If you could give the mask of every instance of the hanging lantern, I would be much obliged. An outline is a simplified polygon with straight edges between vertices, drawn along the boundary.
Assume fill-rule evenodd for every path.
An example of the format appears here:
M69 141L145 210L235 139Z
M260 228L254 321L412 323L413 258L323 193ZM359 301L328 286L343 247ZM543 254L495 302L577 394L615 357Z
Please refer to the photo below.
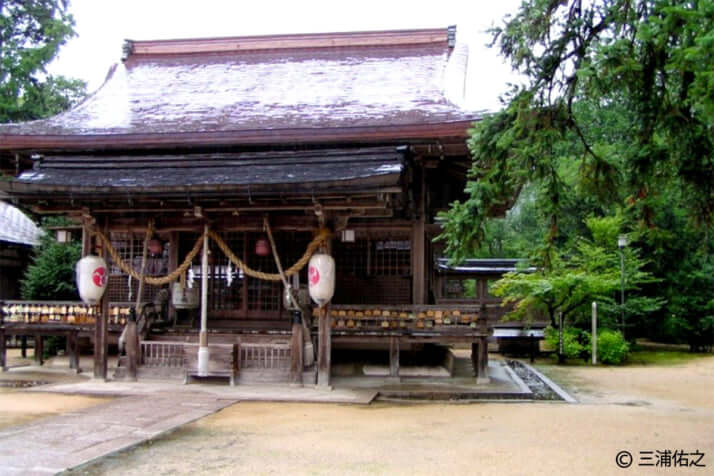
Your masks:
M271 252L270 247L268 240L264 238L261 238L256 241L255 248L255 254L262 257L269 256Z
M76 278L79 294L82 301L89 305L96 305L102 297L105 291L108 280L108 272L105 260L97 256L89 255L77 261L76 268Z
M312 256L309 262L308 272L309 292L311 297L319 306L323 306L332 299L334 293L335 283L335 262L331 255L321 253L317 253Z

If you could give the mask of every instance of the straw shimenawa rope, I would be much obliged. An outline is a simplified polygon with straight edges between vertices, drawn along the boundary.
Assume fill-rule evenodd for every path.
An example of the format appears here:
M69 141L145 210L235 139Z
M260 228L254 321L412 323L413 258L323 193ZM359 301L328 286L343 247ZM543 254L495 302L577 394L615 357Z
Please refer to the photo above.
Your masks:
M224 254L247 275L258 279L270 281L281 281L281 276L277 273L266 273L254 270L236 256L221 237L209 229L208 236L213 239ZM155 285L162 285L175 281L188 270L192 262L201 250L203 239L203 234L201 234L183 262L172 272L165 276L159 277L144 276L143 280L146 284ZM293 265L285 271L285 276L290 276L298 272L306 265L313 254L330 236L329 230L321 229L317 236L309 243L303 256ZM97 230L93 234L99 238L107 249L114 263L125 273L140 281L142 276L121 258L119 253L115 250L110 241L102 232Z
M282 276L278 273L266 273L254 270L249 267L232 252L228 246L219 235L209 229L209 237L213 239L226 256L247 275L258 279L270 281L280 281ZM309 243L305 252L301 258L293 265L284 272L285 276L290 276L300 271L308 262L312 255L320 246L324 242L329 238L330 234L329 230L325 229L321 229L317 236Z
M201 234L183 262L172 272L165 276L159 277L143 276L144 283L152 285L160 285L167 284L178 279L182 273L186 272L191 265L193 259L197 256L200 251L202 246L203 234ZM100 231L93 232L103 243L112 258L112 260L124 273L128 274L138 281L141 281L141 275L125 262L112 245L109 239Z

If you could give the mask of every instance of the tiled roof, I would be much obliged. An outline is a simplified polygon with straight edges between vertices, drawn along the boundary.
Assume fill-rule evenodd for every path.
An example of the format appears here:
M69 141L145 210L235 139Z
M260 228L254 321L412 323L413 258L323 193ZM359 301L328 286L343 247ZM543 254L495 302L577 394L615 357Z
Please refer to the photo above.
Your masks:
M436 124L469 122L478 118L478 113L462 109L457 104L463 97L467 56L466 48L454 43L452 29L383 32L273 36L193 40L174 40L131 43L127 59L112 68L104 85L76 108L48 119L0 126L0 135L9 145L13 136L109 136L113 137L170 134L237 133L260 130L276 134L282 130L305 131L328 128L338 129L425 126Z
M38 244L42 231L36 226L34 222L15 207L4 202L0 201L0 242L7 242L34 246Z

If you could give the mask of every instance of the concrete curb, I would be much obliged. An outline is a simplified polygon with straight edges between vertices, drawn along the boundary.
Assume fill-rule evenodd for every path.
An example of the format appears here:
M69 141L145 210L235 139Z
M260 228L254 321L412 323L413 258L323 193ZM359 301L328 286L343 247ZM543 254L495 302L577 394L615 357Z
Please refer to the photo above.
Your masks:
M533 393L531 389L525 383L510 367L507 363L504 367L505 370L524 394L529 394L533 399Z
M555 393L567 403L577 403L579 402L558 385L549 378L533 367L524 362L520 361L520 363L537 376L547 385L551 388L551 390Z

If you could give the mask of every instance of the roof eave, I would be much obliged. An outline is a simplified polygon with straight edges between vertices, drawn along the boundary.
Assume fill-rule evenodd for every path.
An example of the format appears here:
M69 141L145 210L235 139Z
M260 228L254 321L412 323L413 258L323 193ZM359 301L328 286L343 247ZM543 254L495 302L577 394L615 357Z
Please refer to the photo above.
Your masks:
M25 150L39 151L46 150L100 150L135 148L166 148L208 146L218 145L223 146L247 146L303 144L326 144L372 142L398 142L426 140L465 140L468 136L467 131L478 117L472 119L448 122L401 125L345 127L276 129L176 133L118 134L86 135L22 135L0 134L0 150L20 151Z

